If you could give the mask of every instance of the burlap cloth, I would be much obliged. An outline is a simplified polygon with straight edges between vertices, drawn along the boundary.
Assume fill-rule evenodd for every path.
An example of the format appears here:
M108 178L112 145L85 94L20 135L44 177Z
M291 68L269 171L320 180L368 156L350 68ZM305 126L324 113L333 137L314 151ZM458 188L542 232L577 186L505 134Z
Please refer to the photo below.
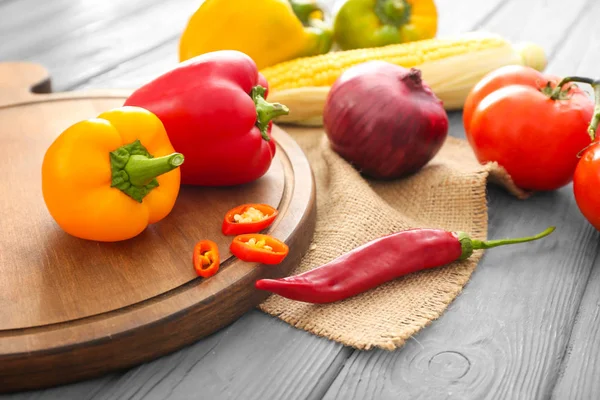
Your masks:
M330 149L326 136L321 128L284 128L293 137L304 151L315 174L317 189L317 223L312 245L293 274L301 273L321 265L346 252L379 236L414 227L425 227L468 232L476 239L487 239L487 225L486 185L489 179L501 184L518 197L524 198L528 195L517 188L503 169L494 164L479 165L466 141L449 137L436 157L418 173L408 178L385 182L368 180ZM293 326L357 349L381 348L391 350L402 346L407 339L441 315L467 282L482 256L482 252L476 252L470 259L439 268L406 276L344 301L322 305L307 304L272 295L258 307L265 312L277 317Z

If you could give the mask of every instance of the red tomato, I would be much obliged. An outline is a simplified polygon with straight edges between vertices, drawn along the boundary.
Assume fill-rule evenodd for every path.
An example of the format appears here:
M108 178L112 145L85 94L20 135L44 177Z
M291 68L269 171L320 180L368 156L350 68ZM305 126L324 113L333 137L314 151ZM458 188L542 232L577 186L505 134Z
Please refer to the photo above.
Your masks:
M560 79L551 75L543 74L532 68L523 66L506 66L496 70L486 76L472 90L466 100L463 112L463 121L467 138L479 162L484 163L494 161L506 169L517 186L525 190L540 191L555 190L571 182L578 160L577 154L591 142L587 129L593 114L594 102L580 89L567 84L563 88L566 96L562 99L552 100L544 89L550 81L550 87L554 88Z
M600 197L597 193L597 189L600 184L600 144L597 141L584 152L578 164L574 174L573 187L575 199L581 212L588 221L598 230L600 230Z

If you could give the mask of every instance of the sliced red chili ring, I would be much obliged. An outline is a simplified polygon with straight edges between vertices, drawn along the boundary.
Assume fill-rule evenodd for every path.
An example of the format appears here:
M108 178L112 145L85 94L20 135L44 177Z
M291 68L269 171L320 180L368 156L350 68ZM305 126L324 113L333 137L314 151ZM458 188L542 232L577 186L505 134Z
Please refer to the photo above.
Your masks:
M201 240L195 245L193 253L193 260L194 268L197 274L205 278L212 276L218 272L220 264L220 257L217 244L210 240Z
M278 214L278 210L266 204L254 203L246 203L233 208L226 213L222 226L222 233L226 235L235 235L259 232L269 227L274 221Z
M289 248L285 243L269 235L261 234L243 234L235 237L230 246L230 250L233 255L244 261L253 262L259 262L265 264L278 264L282 262L289 253Z

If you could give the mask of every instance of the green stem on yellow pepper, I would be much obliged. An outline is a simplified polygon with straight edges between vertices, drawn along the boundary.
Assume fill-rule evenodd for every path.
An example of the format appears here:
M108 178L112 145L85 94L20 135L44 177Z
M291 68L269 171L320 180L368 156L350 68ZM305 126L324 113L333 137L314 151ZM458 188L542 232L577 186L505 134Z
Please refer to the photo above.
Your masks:
M132 185L139 186L143 186L148 184L155 178L176 168L182 164L184 160L182 153L174 153L172 154L155 158L151 158L141 155L131 155L124 169L129 177L129 180Z
M171 171L184 163L184 156L180 153L173 153L165 156L154 158L141 143L137 140L110 152L110 160L112 177L111 186L118 189L135 200L141 203L143 199L151 190L159 185L156 177Z

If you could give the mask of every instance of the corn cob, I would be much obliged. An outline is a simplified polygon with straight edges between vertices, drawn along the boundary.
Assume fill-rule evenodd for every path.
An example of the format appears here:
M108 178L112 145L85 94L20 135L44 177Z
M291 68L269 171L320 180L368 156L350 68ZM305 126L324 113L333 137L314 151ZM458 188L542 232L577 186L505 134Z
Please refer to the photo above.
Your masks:
M472 88L485 74L504 65L515 64L527 65L541 71L546 67L546 57L543 49L535 44L514 45L498 35L479 32L472 32L451 37L430 39L369 49L359 49L343 51L336 51L321 55L301 58L280 63L261 70L270 86L269 101L284 103L290 110L289 115L278 118L277 122L310 125L321 125L323 107L330 87L345 69L370 60L383 60L408 68L414 67L420 69L424 80L444 103L446 110L453 110L462 108L467 95Z

